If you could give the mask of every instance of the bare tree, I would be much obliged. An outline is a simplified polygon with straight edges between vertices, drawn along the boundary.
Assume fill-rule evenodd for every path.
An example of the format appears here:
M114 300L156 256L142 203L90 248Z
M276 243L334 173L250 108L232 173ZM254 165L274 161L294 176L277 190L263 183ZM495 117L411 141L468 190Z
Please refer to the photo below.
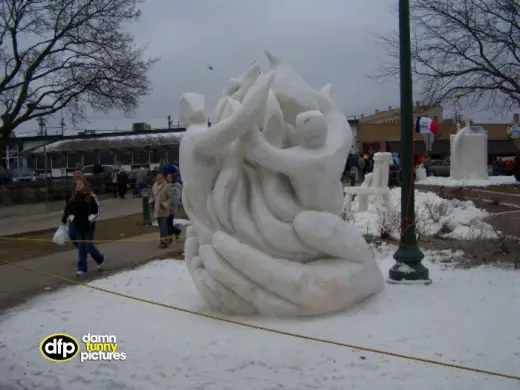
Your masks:
M138 0L0 0L0 71L4 73L0 79L0 114L3 122L0 128L0 155L4 151L8 138L15 128L27 121L51 115L63 109L68 109L74 118L83 118L86 107L105 112L115 108L128 113L137 108L140 97L150 92L150 83L146 75L156 59L143 59L143 48L135 47L133 37L123 30L124 26L139 19L140 13L137 7Z
M411 0L412 26L412 67L415 78L423 91L424 97L429 103L454 103L462 96L466 96L468 103L483 106L497 112L504 112L520 105L520 2L516 0ZM382 64L382 72L375 77L395 77L398 73L399 37L396 32L388 36L377 36L377 40L387 52L389 61Z

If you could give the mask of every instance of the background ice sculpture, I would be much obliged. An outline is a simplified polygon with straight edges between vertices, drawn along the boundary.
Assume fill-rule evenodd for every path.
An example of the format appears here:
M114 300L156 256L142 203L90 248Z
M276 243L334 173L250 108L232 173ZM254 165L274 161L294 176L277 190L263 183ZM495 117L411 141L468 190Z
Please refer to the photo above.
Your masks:
M343 205L343 193L340 179L353 138L348 122L330 98L330 85L319 91L312 90L288 65L272 54L267 53L272 69L269 73L259 75L259 66L256 62L240 76L230 81L216 107L212 126L208 128L204 118L204 100L202 95L187 93L181 98L180 117L187 129L180 146L180 167L184 184L183 201L192 225L188 228L185 246L185 258L191 276L200 294L213 308L227 313L289 316L325 314L342 310L384 289L384 280L371 250L359 232L339 218Z
M469 120L466 119L465 126L454 135L450 135L451 154L450 159L450 177L456 180L467 180L471 179L484 180L488 180L488 168L487 159L488 137L483 128L471 126Z

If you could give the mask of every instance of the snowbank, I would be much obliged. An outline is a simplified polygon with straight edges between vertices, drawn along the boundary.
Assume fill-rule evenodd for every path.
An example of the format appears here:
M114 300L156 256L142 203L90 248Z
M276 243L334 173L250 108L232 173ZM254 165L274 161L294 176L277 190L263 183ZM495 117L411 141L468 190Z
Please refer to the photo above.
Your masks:
M416 182L416 184L433 185L437 186L454 187L481 187L501 185L509 185L516 184L517 182L514 176L492 176L488 177L488 180L457 180L445 177L431 177L431 176L426 179Z
M416 226L418 234L425 236L441 235L447 238L458 239L496 238L496 234L491 225L480 220L490 214L486 211L475 207L472 201L449 200L441 198L437 194L430 192L421 192L416 189L415 194L416 218ZM381 226L385 226L386 230L390 230L391 236L398 239L400 235L401 188L394 188L390 194L392 211L385 216L380 197L373 197L368 210L364 212L357 212L358 203L354 201L351 215L346 217L363 234L379 236Z
M142 390L198 389L217 390L313 389L326 390L353 388L377 390L390 389L435 389L518 390L518 381L504 379L274 334L199 317L81 287L72 287L41 296L0 319L0 388L12 390L30 389L51 390L107 390L111 389ZM415 356L514 374L518 372L518 355L520 340L517 336L520 311L510 309L520 306L520 279L516 272L484 267L474 269L443 271L439 264L429 262L431 252L425 259L434 283L429 287L389 285L383 293L346 313L315 319L285 320L250 318L241 320L267 327ZM207 311L182 262L166 260L151 263L141 268L93 282L96 286L197 311ZM44 359L38 351L40 341L49 334L64 332L78 338L85 334L114 334L117 338L118 350L127 354L127 361L89 362L82 363L76 358L68 363L53 363ZM385 275L394 262L391 257L396 247L384 246L378 249L377 256Z

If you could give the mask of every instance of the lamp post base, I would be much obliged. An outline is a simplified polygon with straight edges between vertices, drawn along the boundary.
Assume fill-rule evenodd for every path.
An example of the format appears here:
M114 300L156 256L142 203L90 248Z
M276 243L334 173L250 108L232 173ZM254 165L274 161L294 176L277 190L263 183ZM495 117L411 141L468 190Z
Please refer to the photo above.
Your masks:
M424 255L420 249L416 246L410 247L406 247L400 246L393 256L397 263L389 270L389 275L387 282L395 284L431 284L432 282L429 276L429 270L421 262L424 257Z
M424 284L428 285L432 283L432 281L429 277L429 270L421 262L411 263L413 264L402 262L396 259L397 261L395 265L389 270L389 276L386 282L393 284Z

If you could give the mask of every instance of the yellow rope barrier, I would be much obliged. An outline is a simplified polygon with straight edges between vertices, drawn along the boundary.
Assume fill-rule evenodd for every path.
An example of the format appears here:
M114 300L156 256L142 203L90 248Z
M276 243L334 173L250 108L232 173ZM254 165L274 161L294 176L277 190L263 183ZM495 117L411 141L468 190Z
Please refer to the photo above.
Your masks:
M138 238L120 238L108 240L99 239L91 240L68 240L67 243L74 243L87 242L97 244L118 242L123 243L136 243L151 242L159 240L158 232L156 237ZM43 243L52 243L52 238L42 238L20 237L0 237L0 241L28 242ZM180 239L184 237L184 232L179 235ZM146 233L145 235L155 233Z
M79 285L116 296L173 310L205 318L230 324L280 335L326 344L383 355L414 361L435 365L448 368L452 368L471 372L520 381L520 376L461 365L443 362L431 359L423 358L367 347L360 346L336 341L299 334L275 329L238 321L198 312L150 300L145 299L95 286L76 280L71 279L18 264L0 260L1 263L59 280L67 282L71 284Z

